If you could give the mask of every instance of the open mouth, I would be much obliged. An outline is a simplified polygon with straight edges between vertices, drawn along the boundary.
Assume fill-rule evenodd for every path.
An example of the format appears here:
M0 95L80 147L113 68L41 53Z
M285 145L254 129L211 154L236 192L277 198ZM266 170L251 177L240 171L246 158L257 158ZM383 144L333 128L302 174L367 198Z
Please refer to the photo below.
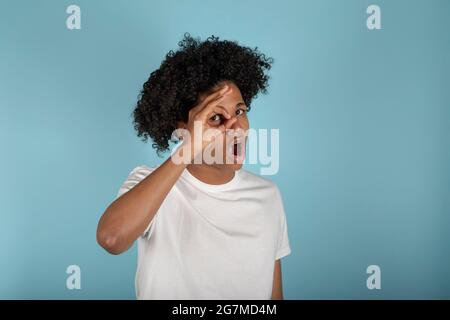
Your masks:
M233 154L235 157L238 156L240 144L238 143L234 143L233 146Z
M229 148L229 154L230 154L233 161L233 163L242 163L245 157L245 140L243 139L234 139L232 142L231 146Z

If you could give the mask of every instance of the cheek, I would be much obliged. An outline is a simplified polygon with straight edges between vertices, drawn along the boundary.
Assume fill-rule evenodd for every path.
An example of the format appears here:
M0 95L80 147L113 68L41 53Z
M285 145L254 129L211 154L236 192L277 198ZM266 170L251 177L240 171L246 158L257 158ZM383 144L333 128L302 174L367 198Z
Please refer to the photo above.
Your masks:
M238 120L239 125L242 129L247 130L249 127L249 121L247 116L245 115L246 116L239 117Z

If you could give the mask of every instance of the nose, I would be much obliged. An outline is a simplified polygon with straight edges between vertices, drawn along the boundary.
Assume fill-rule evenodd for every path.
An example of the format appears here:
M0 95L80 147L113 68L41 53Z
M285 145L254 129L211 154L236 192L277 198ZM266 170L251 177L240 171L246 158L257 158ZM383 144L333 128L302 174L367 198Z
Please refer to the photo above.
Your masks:
M240 118L238 117L236 121L232 124L229 131L228 130L228 134L232 135L236 137L243 136L245 133L245 126Z

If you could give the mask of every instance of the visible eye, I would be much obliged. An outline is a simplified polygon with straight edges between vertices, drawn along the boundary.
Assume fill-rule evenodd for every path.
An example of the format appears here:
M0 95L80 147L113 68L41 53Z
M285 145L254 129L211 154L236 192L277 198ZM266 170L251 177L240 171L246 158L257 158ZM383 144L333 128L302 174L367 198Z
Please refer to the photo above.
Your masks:
M239 116L250 111L250 107L246 106L244 107L246 108L240 108L236 110L236 115Z
M210 121L215 122L222 121L222 116L219 114L214 114L210 119Z

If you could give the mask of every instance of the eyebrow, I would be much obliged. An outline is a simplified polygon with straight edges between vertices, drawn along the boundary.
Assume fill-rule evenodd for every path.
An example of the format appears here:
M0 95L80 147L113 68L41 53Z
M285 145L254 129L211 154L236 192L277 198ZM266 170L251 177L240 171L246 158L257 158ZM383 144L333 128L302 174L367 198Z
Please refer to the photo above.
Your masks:
M235 106L235 108L238 108L240 106L246 106L246 104L245 103L241 101L242 102L238 102ZM219 105L217 106L221 107L223 107L225 106Z

